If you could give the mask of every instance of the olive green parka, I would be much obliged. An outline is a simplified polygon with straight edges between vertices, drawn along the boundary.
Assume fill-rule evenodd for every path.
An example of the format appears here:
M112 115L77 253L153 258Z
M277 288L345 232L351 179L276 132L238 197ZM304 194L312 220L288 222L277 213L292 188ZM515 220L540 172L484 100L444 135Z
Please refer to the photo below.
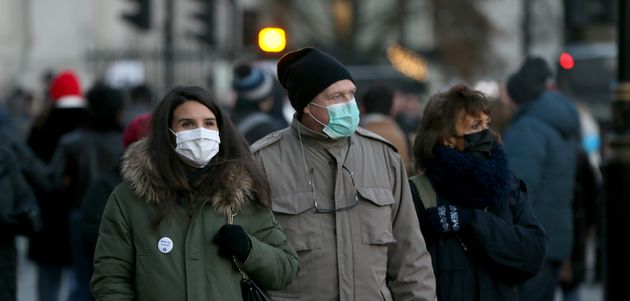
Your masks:
M299 258L290 245L270 209L260 206L253 198L253 182L243 165L232 163L222 181L221 190L212 196L198 196L202 204L200 209L191 211L182 198L163 219L156 230L151 230L151 224L155 217L158 205L164 194L166 187L158 187L153 180L156 175L155 163L150 161L147 142L143 140L132 145L125 155L123 166L123 182L111 194L104 212L95 253L94 272L91 283L91 291L97 300L241 300L240 282L241 276L232 261L218 255L218 247L212 241L216 233L226 223L225 208L232 207L235 213L234 223L242 226L249 235L252 248L249 256L242 267L262 289L275 290L287 286L295 277L299 269Z

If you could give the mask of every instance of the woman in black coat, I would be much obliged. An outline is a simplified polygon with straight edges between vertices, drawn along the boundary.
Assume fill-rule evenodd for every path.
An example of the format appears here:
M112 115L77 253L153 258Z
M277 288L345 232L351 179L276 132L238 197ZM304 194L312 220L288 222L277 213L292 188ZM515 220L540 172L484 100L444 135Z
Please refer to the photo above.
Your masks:
M438 299L442 301L453 300L518 300L517 285L536 274L540 268L547 248L547 236L534 215L530 204L527 200L525 185L509 171L506 158L499 141L499 136L488 128L490 121L486 96L463 85L458 85L445 92L434 95L427 105L415 139L414 150L418 170L421 175L411 178L411 187L421 228L431 255L436 278Z

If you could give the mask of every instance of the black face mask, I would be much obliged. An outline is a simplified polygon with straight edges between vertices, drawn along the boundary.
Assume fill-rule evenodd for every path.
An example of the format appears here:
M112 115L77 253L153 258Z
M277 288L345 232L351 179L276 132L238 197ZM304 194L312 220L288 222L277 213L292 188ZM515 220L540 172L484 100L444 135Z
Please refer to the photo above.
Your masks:
M490 157L491 150L495 143L495 139L489 129L487 129L482 131L462 136L464 140L465 145L464 152L469 153L479 158L486 159Z

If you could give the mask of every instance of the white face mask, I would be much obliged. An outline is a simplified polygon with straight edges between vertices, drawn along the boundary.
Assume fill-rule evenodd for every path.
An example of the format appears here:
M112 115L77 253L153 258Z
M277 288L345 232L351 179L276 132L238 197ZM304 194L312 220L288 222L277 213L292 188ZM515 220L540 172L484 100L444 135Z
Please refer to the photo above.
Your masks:
M218 131L201 128L202 127L191 130L182 131L175 133L171 130L171 131L176 137L176 146L175 150L182 159L191 165L200 168L205 167L210 160L219 152L220 137Z

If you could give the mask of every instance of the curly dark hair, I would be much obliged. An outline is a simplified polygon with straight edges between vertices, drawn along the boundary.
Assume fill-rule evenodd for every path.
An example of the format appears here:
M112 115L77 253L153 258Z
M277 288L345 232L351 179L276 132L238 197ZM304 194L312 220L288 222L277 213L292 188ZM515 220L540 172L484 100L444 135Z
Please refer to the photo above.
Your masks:
M425 108L421 122L415 136L413 150L416 161L416 167L419 171L424 169L424 163L426 159L433 158L435 147L442 141L451 137L456 136L456 124L458 120L464 116L469 115L477 116L483 113L490 115L489 103L485 94L481 92L474 90L464 84L457 84L445 92L440 92L432 96ZM499 138L497 133L493 132L494 138Z

